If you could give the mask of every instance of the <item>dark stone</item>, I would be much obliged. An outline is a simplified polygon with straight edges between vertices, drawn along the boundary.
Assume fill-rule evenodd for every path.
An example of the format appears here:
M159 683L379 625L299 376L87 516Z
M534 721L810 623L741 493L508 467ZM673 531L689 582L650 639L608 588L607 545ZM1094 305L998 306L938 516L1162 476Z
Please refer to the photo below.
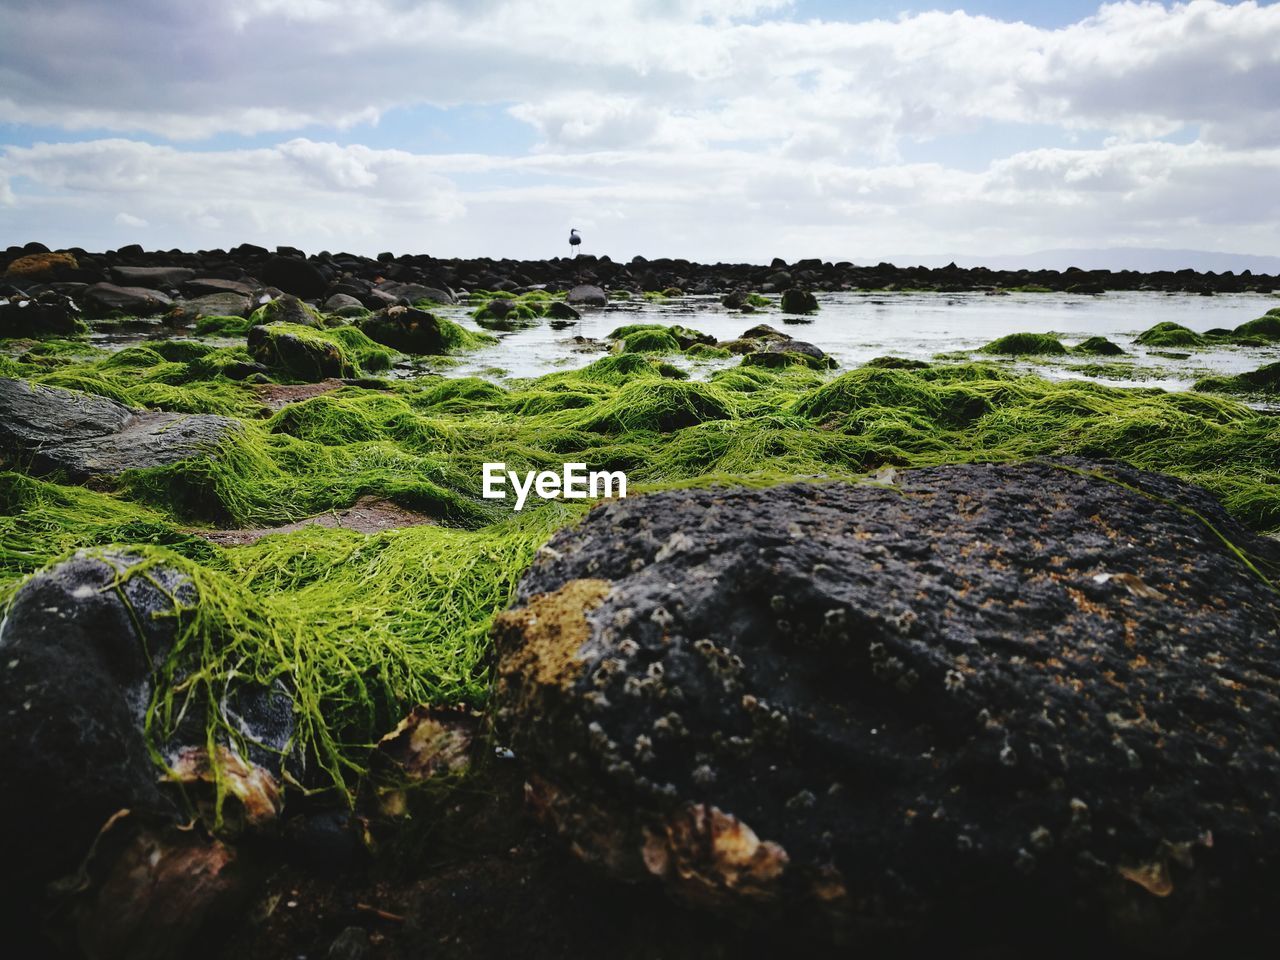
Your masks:
M175 604L189 607L200 601L197 589L185 574L162 564L149 564L144 575L128 575L145 557L121 548L88 549L27 581L14 595L0 630L0 762L6 774L6 788L0 792L0 846L5 886L46 881L72 870L109 817L121 809L169 820L178 819L177 793L162 791L160 771L147 748L144 717L155 691L155 665L164 663L174 649L180 623ZM293 734L292 699L281 690L234 685L220 704L226 718L249 738L253 760L278 771L281 752ZM205 746L204 707L197 702L171 738L154 743L172 764L188 749Z
M344 293L335 293L326 300L323 306L325 312L343 316L363 316L368 310L359 299L354 296Z
M581 314L566 302L559 300L555 300L550 303L545 312L545 316L550 319L557 321L576 322L581 319Z
M262 270L261 278L265 284L303 299L315 299L323 296L328 285L328 279L318 267L306 260L283 256L273 256L268 259Z
M33 473L65 472L73 481L101 475L116 475L126 470L163 465L198 456L212 456L226 436L243 428L237 420L219 415L137 411L104 397L0 377L0 458L20 461Z
M770 341L763 349L768 353L795 353L804 355L820 361L828 358L823 350L812 343L795 339Z
M818 303L813 293L795 288L783 290L780 303L781 310L785 313L798 314L808 314L818 311Z
M87 289L84 296L84 310L92 316L126 315L142 317L155 315L167 311L172 305L172 300L162 292L141 287L123 287L108 283L97 283Z
M138 287L154 289L176 289L184 282L192 279L196 275L193 269L181 267L116 266L111 268L112 279L123 287Z
M739 339L744 340L790 340L791 336L767 324L759 324L747 330L742 333Z
M381 292L390 296L396 301L403 300L412 305L424 300L445 305L451 305L456 303L456 298L448 291L433 287L415 283L406 283L390 281L379 285L377 289Z
M569 304L579 304L589 306L605 306L607 302L607 296L602 288L587 284L581 284L570 289L567 294L566 299Z
M438 355L447 353L453 345L443 330L441 322L434 314L411 307L393 306L356 321L356 326L367 336L374 341L404 353Z
M234 280L214 278L199 278L189 280L181 284L180 289L184 297L196 298L219 293L236 293L251 298L258 288L255 284Z
M1280 858L1280 760L1273 745L1280 722L1280 594L1263 578L1280 570L1280 546L1239 526L1200 488L1112 463L1063 461L945 467L878 476L878 483L787 484L768 489L686 489L609 502L551 540L520 584L517 607L496 621L498 728L529 769L529 799L579 855L618 877L660 883L688 902L818 930L837 940L1037 944L1129 942L1148 952L1195 949L1260 936L1274 946Z
M0 304L0 338L23 337L47 337L68 336L88 331L80 317L80 310L69 296L52 291L44 291L32 297L19 296Z

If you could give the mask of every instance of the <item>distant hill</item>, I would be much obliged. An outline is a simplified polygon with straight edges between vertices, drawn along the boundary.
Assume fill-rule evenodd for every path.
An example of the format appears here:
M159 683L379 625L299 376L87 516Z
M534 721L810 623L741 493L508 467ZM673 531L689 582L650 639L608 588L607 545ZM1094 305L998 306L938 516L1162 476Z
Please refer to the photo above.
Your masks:
M1087 270L1135 270L1145 272L1190 269L1220 273L1228 271L1239 273L1247 269L1256 274L1280 275L1280 256L1264 256L1193 250L1150 248L1117 247L1105 249L1054 249L1019 255L1000 255L985 257L966 255L900 255L882 258L898 266L919 265L931 267L943 266L953 261L960 267L985 267L1002 270L1064 270L1072 266Z

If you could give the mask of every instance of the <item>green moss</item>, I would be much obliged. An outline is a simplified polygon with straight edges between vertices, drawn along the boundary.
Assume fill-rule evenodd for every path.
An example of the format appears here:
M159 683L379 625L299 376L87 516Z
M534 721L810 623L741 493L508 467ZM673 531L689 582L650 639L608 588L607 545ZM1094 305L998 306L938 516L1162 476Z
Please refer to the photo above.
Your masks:
M326 330L319 330L295 324L277 322L252 328L249 337L249 350L254 359L290 377L308 381L316 381L330 377L358 377L364 373L389 369L396 352L377 343L353 326L344 326Z
M789 351L762 351L744 355L741 360L742 366L755 366L773 368L792 366L802 366L817 370L830 369L833 362L828 358L817 358L804 353Z
M672 335L664 330L638 330L623 336L619 342L620 352L629 353L680 353L680 345Z
M733 355L726 349L701 343L695 343L685 350L685 355L690 358L703 360L722 359L729 359Z
M1235 328L1234 333L1239 337L1261 338L1269 342L1280 340L1280 308L1276 308L1259 318L1241 324Z
M198 318L195 325L195 333L200 336L232 338L245 336L253 323L250 318L235 316L207 316Z
M1059 355L1067 353L1066 349L1058 339L1050 335L1024 332L1007 335L985 345L979 352L988 354L1012 356L1027 355Z
M1105 337L1098 336L1088 338L1071 348L1072 353L1088 355L1108 356L1124 355L1124 350Z
M325 326L325 320L315 308L294 296L285 294L264 304L253 311L249 319L249 326L255 326L276 323L286 323L319 328Z
M1186 327L1170 321L1166 321L1157 324L1140 333L1135 339L1136 343L1150 347L1200 347L1206 344L1205 338Z

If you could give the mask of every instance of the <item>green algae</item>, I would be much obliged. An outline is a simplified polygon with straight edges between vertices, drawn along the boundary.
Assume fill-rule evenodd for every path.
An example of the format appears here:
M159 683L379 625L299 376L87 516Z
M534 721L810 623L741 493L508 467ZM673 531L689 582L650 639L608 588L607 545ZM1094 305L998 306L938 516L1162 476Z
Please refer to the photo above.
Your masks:
M664 329L644 329L628 333L618 340L619 352L632 353L660 353L667 354L680 352L680 345L676 339Z
M1204 347L1208 342L1205 337L1182 325L1169 321L1156 324L1141 333L1134 339L1136 343L1150 347Z
M1029 355L1058 355L1065 354L1067 350L1058 339L1050 335L1024 332L1004 336L983 346L979 351L986 354L1012 356Z
M289 377L306 381L315 381L331 377L358 377L365 373L389 369L397 352L375 342L353 325L321 330L293 323L275 322L253 327L250 332L249 349L254 359Z
M1233 332L1238 337L1258 338L1267 342L1280 341L1280 308L1274 308L1266 314L1254 320L1243 323L1236 327Z
M1120 347L1105 337L1099 336L1094 336L1088 338L1071 348L1071 353L1098 356L1114 356L1123 355L1125 351Z
M245 336L248 332L249 328L254 325L250 318L237 316L214 316L199 317L195 324L195 333L199 336L233 338Z
M245 425L213 455L129 474L93 489L0 473L0 582L9 593L22 577L83 546L139 543L158 561L182 566L200 587L202 602L191 611L183 669L216 688L234 669L283 680L298 693L299 738L328 787L349 796L358 789L371 744L417 702L484 704L489 676L488 627L540 543L586 507L537 499L520 514L481 495L481 464L502 461L511 469L557 469L564 461L627 472L631 491L713 483L767 484L797 478L853 479L886 465L905 467L1071 455L1117 458L1199 483L1217 494L1235 517L1261 531L1280 531L1280 418L1221 396L1114 388L1078 381L1053 382L994 363L868 365L836 377L801 366L734 366L694 382L648 353L606 355L586 367L499 386L482 378L431 378L344 388L290 404L268 416L254 389L223 374L246 351L171 340L44 366L13 362L28 378L86 389L140 406L199 408L239 416ZM373 535L315 528L269 535L251 546L216 548L192 533L193 524L268 528L348 505L370 494L425 513L435 524ZM156 703L157 737L172 703ZM343 328L309 333L336 338Z

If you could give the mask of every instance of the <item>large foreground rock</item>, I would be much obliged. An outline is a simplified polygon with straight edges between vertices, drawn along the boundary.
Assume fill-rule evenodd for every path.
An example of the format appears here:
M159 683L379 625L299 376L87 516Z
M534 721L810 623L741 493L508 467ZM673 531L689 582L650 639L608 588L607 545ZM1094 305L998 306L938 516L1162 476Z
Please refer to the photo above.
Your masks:
M837 940L1087 943L1124 939L1141 951L1161 952L1256 936L1274 941L1280 862L1280 595L1262 576L1280 563L1278 547L1243 530L1203 490L1113 464L1061 463L919 469L879 484L788 484L770 489L674 491L608 503L550 541L522 582L517 607L497 620L499 724L530 771L530 799L583 857L618 877L659 881L681 898L739 914L812 924Z
M12 461L33 473L66 472L71 479L116 475L126 470L165 465L193 457L215 455L220 444L231 434L243 429L238 420L216 415L136 410L104 397L7 378L0 378L0 460Z

